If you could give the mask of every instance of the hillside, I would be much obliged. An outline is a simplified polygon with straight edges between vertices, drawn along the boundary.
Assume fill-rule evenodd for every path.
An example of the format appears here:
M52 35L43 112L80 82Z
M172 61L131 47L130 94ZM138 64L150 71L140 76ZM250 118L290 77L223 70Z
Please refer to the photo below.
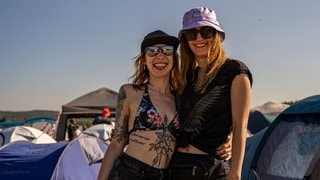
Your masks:
M10 122L19 121L25 121L29 119L40 117L44 117L49 118L56 119L59 113L58 111L42 110L34 110L30 111L0 111L0 122L3 121L12 121Z

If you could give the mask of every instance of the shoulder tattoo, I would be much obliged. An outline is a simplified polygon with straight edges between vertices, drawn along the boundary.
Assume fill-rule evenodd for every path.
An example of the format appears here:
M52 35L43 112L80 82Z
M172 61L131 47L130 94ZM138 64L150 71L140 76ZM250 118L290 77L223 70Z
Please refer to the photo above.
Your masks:
M129 115L125 114L123 116L122 123L120 119L121 117L121 113L124 107L124 102L127 97L126 94L124 87L122 86L119 91L118 97L116 118L118 122L115 125L115 129L114 136L116 140L120 143L122 141L127 140L128 134L128 125ZM119 123L120 121L121 123Z
M120 118L121 114L121 112L123 109L123 104L125 99L127 98L126 95L126 94L125 90L122 86L119 91L117 103L117 111L116 118Z

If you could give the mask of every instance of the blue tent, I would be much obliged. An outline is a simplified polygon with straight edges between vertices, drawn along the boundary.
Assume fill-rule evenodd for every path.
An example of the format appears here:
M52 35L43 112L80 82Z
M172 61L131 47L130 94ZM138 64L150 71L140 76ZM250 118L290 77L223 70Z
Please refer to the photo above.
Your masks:
M52 137L54 136L55 127L56 123L56 120L51 118L41 117L37 117L39 118L34 118L27 120L24 124L24 126L29 126L37 129L41 131L46 133Z
M6 122L0 122L0 128L5 128L15 126L20 126L24 124L24 122L8 122L4 121Z
M243 165L242 168L242 179L244 180L248 180L249 176L249 174L251 166L251 162L253 161L253 157L255 153L260 141L264 135L268 128L269 127L265 127L265 128L254 134L254 135L247 138L246 147L246 148Z
M61 142L49 144L36 144L26 141L19 141L8 144L4 146L0 149L0 179L3 180L39 179L44 180L61 180L65 179L72 180L96 180L97 178L104 154L107 148L107 144L99 138L91 136L81 136L70 142Z
M319 180L320 178L320 148L319 148L316 153L313 157L306 172L305 177L306 180Z
M40 122L45 122L53 124L57 123L56 122L56 120L51 118L41 117L36 118L28 119L29 120L25 121L25 124L32 124Z
M27 141L17 141L3 146L0 150L0 180L10 180L33 179L50 179L51 175L54 170L57 161L67 144L66 142L55 143L47 144L35 144L31 142Z
M251 134L255 134L265 128L269 126L270 124L270 123L264 115L259 111L251 111L249 116L248 127L247 127Z
M73 180L96 180L99 172L104 154L107 148L107 143L98 138L91 136L80 136L69 143L67 147L65 148L58 161L56 165L55 169L51 178L51 180L60 180L64 179Z
M311 161L320 147L320 95L314 95L316 96L311 96L295 103L285 110L272 122L264 133L255 151L251 163L250 160L243 162L250 164L250 169L242 174L243 177L250 177L246 179L280 180L299 179L303 179L307 171Z

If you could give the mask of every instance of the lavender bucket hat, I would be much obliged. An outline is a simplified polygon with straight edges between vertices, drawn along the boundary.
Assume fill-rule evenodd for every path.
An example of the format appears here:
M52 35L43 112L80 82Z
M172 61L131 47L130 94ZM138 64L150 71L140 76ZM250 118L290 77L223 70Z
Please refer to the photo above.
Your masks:
M207 26L212 27L218 31L223 41L225 38L225 33L223 29L221 27L217 19L216 15L214 11L208 8L204 7L195 7L197 8L193 8L185 13L183 17L183 23L182 21L183 28L180 30L179 35L179 40L181 37L183 29L184 30L191 29L200 26Z

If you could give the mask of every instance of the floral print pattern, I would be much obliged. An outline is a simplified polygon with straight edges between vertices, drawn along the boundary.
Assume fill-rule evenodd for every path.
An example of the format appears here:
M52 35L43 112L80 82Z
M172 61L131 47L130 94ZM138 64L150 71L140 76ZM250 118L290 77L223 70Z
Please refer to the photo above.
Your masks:
M167 127L165 127L164 121L160 114L157 110L153 105L149 97L148 93L147 88L146 88L142 99L139 107L137 111L135 120L134 125L134 129L143 129L156 130L160 130L166 128L170 131L175 131L180 128L179 124L179 120L177 112L173 119Z

